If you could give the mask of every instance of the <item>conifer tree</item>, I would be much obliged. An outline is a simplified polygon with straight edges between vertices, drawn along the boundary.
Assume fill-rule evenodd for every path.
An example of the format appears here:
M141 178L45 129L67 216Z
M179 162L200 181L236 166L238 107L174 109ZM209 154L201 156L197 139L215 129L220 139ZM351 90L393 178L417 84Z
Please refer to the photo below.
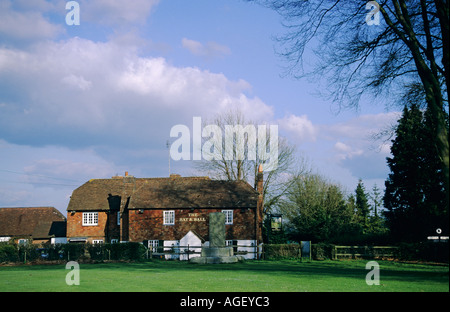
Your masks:
M355 193L356 191L356 206L357 214L359 217L361 225L362 225L363 233L367 233L369 225L369 218L370 210L366 193L365 188L361 179L359 179L359 181Z
M436 145L434 141L432 119L428 118L428 110L423 113L415 104L409 110L406 106L396 129L396 136L392 143L391 151L392 157L386 159L391 172L385 183L386 188L383 200L386 210L386 219L392 235L395 240L408 241L424 241L428 235L433 234L437 226L448 230L448 197L442 163L434 151Z

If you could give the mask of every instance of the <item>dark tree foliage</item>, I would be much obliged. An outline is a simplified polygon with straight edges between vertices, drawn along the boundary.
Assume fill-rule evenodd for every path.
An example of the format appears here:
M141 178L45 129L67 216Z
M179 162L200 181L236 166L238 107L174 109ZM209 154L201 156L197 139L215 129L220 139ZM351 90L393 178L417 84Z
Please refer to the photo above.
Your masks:
M433 150L435 146L433 142L432 128L429 118L429 111L423 112L414 104L410 109L405 107L396 131L396 137L391 148L392 157L386 159L391 172L385 183L386 188L383 200L386 210L386 219L394 239L405 241L423 241L428 236L434 234L436 228L441 228L448 233L448 200L445 179L443 172L442 163L437 155Z

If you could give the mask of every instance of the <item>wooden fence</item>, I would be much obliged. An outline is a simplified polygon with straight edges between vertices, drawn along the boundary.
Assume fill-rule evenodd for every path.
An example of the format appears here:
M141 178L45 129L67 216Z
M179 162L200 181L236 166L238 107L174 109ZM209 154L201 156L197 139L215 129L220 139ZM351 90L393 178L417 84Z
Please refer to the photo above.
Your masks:
M399 247L385 246L334 246L334 259L349 258L354 259L361 258L365 259L386 258L394 258Z
M399 247L385 246L333 246L333 250L331 252L331 256L334 260L347 258L352 259L356 259L360 258L365 259L388 258L394 258ZM178 260L188 260L194 256L200 256L202 248L208 248L204 246L188 246L166 246L150 247L146 252L146 257L149 258L171 259ZM258 246L230 245L229 247L234 247L234 255L242 255L249 259L269 259L273 257L266 255L268 246L262 245ZM300 244L296 253L289 252L288 258L303 257L307 256L311 259L315 257L310 255L302 255ZM283 257L283 254L278 255Z
M185 246L177 246L165 246L149 247L146 253L146 258L155 258L177 260L189 260L193 255L200 256L202 252L202 248L208 248L208 246L193 246L189 245ZM225 247L232 247L234 250L234 255L240 255L245 257L249 259L256 259L260 256L260 252L258 250L258 246L250 245L252 246L244 245L229 245Z

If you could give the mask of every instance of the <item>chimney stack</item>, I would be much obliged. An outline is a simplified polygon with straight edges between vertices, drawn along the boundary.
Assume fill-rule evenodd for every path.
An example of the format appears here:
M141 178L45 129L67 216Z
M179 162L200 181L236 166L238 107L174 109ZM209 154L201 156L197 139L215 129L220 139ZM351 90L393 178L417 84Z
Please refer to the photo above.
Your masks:
M261 164L260 164L258 168L258 171L255 183L256 185L256 190L259 194L258 193L257 206L255 216L255 228L257 244L258 244L262 243L263 239L262 238L262 225L264 217L263 214L264 214L264 210L263 177L263 168Z
M128 177L128 171L125 171L125 177Z
M261 163L258 168L258 171L256 179L256 189L260 194L261 196L263 193L263 168Z

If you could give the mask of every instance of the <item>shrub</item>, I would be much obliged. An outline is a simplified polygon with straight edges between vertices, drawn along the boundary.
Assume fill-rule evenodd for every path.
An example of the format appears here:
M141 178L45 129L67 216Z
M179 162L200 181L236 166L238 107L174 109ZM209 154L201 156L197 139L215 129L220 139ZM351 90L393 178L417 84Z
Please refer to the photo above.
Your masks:
M0 243L0 263L7 262L15 262L19 261L19 257L17 247L13 245L6 243Z
M439 243L431 242L423 242L419 243L399 243L396 258L403 260L419 260L426 261L449 262L449 244L443 242Z
M265 244L264 247L264 253L265 259L271 260L288 259L296 259L300 258L300 245L298 244Z
M333 252L334 254L334 245L332 244L323 243L320 243L316 244L312 244L311 249L312 259L317 260L333 259L334 257Z
M76 261L84 255L84 250L85 246L84 244L70 243L62 245L62 249L64 254L64 259L68 261Z
M129 243L97 244L91 245L87 245L87 249L89 253L92 260L134 260L138 261L143 259L146 249L142 244L134 242L127 242Z

